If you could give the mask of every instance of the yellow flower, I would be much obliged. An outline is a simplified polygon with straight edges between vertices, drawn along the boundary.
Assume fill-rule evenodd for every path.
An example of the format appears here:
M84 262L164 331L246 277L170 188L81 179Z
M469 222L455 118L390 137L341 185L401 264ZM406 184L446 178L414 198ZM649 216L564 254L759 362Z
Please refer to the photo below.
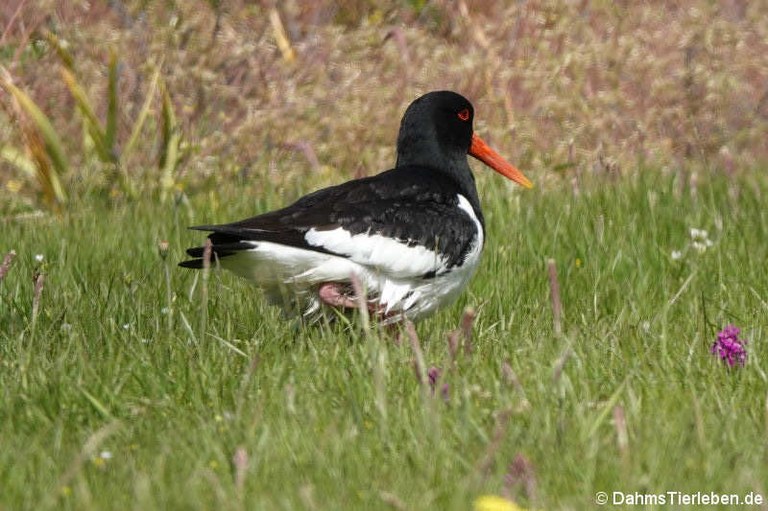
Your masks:
M499 496L491 495L484 495L476 499L474 503L474 511L524 511L526 510L512 501Z
M14 193L14 194L19 192L24 184L22 182L14 179L10 179L6 184L6 187L9 192Z

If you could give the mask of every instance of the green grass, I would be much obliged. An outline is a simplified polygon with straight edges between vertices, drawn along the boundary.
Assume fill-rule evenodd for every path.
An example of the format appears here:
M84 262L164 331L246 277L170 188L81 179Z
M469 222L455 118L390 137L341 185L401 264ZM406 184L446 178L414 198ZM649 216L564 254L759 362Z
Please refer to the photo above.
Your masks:
M621 181L586 183L575 197L567 186L524 192L505 185L496 177L480 178L489 235L483 262L470 288L456 305L417 325L427 366L450 367L446 334L457 326L464 306L477 308L471 354L460 354L443 379L451 387L448 403L418 387L410 342L339 325L302 329L283 319L251 287L228 274L211 274L207 318L202 322L200 274L174 267L186 247L201 237L184 229L188 224L231 220L289 201L274 194L242 197L225 188L216 202L194 196L191 206L161 206L147 201L109 209L94 202L62 217L5 222L1 250L19 253L0 290L0 509L470 509L478 495L508 493L515 501L534 509L593 509L595 492L660 493L668 491L768 494L768 424L765 335L768 306L766 180L755 176L733 183L716 176L700 184L694 196L657 171ZM708 353L717 331L730 322L739 325L750 344L747 367L730 371ZM564 310L563 335L554 334L546 267L547 257L557 261ZM45 284L38 321L31 319L34 254L44 254ZM707 229L714 245L701 255L689 247L691 227ZM536 488L504 482L517 455ZM247 467L240 477L232 459L238 449L247 454ZM168 259L158 256L157 241L170 241ZM505 361L515 373L519 387L504 376ZM615 414L624 411L625 443ZM671 258L672 250L683 250L681 260ZM166 289L166 269L170 274L170 297Z

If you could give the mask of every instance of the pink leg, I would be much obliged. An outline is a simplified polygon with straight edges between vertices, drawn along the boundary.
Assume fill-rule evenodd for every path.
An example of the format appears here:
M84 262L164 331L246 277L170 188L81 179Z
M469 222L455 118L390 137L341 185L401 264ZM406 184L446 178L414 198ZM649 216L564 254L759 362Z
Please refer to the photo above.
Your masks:
M325 282L320 285L318 289L318 294L322 302L329 306L338 308L359 309L359 304L357 298L348 284L337 282ZM371 315L382 320L390 318L402 313L398 311L385 312L385 307L378 303L370 301L367 304L368 311Z
M320 285L318 292L320 299L325 303L333 307L350 308L357 308L357 302L354 296L348 295L349 287L337 282L327 282Z

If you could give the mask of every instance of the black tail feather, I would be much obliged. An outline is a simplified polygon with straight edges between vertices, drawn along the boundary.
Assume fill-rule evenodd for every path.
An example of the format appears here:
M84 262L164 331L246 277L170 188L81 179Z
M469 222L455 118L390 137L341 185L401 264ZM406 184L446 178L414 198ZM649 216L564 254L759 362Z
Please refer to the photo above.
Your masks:
M178 266L181 267L195 269L202 269L203 267L203 259L192 259L194 260L189 260L178 263Z
M208 231L214 231L207 237L211 240L213 252L213 259L221 259L241 251L254 249L257 242L268 242L326 253L332 253L320 246L310 246L305 239L306 229L289 229L279 230L249 229L230 224L225 225L201 226L190 227L190 229ZM179 263L180 267L199 269L203 267L202 259L204 251L204 245L187 249L187 254L195 259Z
M227 256L239 251L253 249L254 247L253 243L237 242L232 243L216 244L212 245L213 254L219 258ZM186 250L187 254L192 257L198 258L202 258L204 253L204 249L203 245L198 247L193 247Z
M219 244L216 244L212 237L211 237L214 242L212 249L212 260L214 261L234 254L239 251L253 249L254 247L253 243L248 243L237 241ZM203 259L205 247L202 246L188 248L186 252L189 256L197 259L180 262L179 267L198 269L203 269Z

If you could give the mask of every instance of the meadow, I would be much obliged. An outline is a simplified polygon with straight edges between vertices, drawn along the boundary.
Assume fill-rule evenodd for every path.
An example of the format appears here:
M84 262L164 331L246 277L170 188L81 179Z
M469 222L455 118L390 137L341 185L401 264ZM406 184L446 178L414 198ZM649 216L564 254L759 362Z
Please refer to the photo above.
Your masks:
M656 18L652 8L596 4L583 16L572 6L478 2L455 14L444 2L404 2L383 10L362 1L328 10L210 2L188 5L126 3L125 13L104 5L61 7L36 25L35 11L4 8L3 81L0 256L16 252L0 276L0 509L528 509L595 509L606 491L609 509L633 504L613 502L614 494L665 496L666 502L641 502L632 509L677 509L668 492L762 496L760 506L719 504L712 509L765 509L768 496L768 388L765 364L768 309L768 230L764 86L768 73L761 8L718 7L704 3ZM536 182L534 190L521 190L474 162L488 233L481 267L459 302L414 327L392 332L360 319L306 328L279 315L252 286L226 273L189 271L175 266L202 237L187 226L234 220L283 205L317 187L389 168L399 115L418 90L448 87L469 91L478 109L476 129ZM710 350L726 326L737 325L747 353L744 364L727 365ZM48 132L8 85L9 76L52 120ZM224 53L206 49L208 31L215 24ZM95 41L106 39L115 50L115 65ZM462 50L501 74L485 75ZM66 165L51 149L51 131L66 155ZM556 268L559 300L553 298L551 267ZM662 44L667 24L679 38ZM100 151L106 139L122 151ZM644 79L653 93L641 101ZM511 30L521 43L509 50ZM122 74L111 88L112 68ZM645 60L649 46L661 52ZM375 90L380 102L365 100Z

